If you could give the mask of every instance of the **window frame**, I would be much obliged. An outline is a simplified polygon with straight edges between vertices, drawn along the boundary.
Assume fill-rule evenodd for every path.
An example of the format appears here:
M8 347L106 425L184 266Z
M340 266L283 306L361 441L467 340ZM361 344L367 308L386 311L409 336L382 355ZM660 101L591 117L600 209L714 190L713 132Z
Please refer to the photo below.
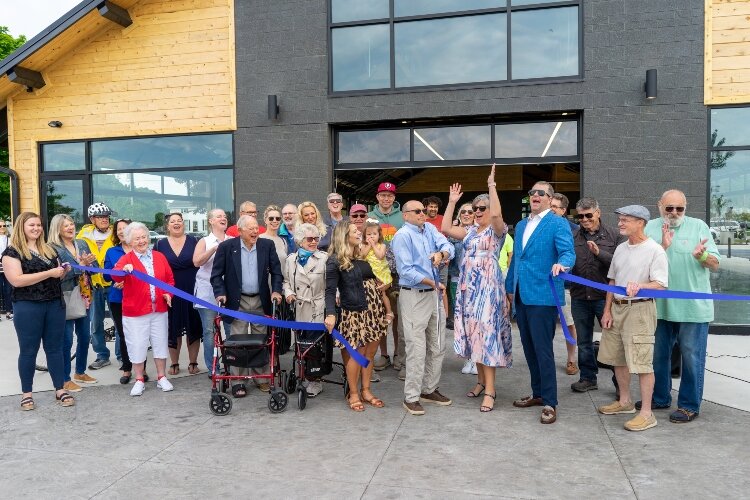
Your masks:
M333 23L332 18L332 0L327 0L327 24L328 92L328 97L344 97L360 95L375 95L432 91L448 89L456 90L561 83L582 82L584 78L584 23L583 0L564 0L523 5L511 6L511 0L507 0L505 7L448 12L398 17L394 17L394 0L389 0L389 18L383 18ZM453 18L497 13L506 13L506 72L509 77L503 80L403 87L395 87L395 24L401 22ZM552 9L562 7L578 7L578 74L574 75L519 79L512 79L512 48L511 21L513 12ZM344 90L338 91L333 89L333 60L332 31L337 28L364 26L383 24L389 24L390 82L389 87L376 89Z

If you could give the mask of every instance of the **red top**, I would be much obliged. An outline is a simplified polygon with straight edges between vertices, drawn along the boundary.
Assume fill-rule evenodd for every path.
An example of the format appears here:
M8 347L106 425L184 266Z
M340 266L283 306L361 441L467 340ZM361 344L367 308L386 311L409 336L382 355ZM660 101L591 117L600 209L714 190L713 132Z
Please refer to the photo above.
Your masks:
M234 237L234 238L239 237L239 232L237 228L237 225L233 225L229 227L228 227L226 232L226 236L227 235ZM266 232L266 228L263 226L259 225L259 234L262 234Z
M441 231L441 228L443 220L443 215L438 214L434 217L436 218L429 219L431 218L426 218L426 222L430 223L438 229L438 231Z
M157 287L155 291L156 301L153 308L150 298L149 284L139 279L130 273L125 276L112 276L112 280L116 282L124 282L122 306L123 316L133 317L146 315L155 312L168 312L168 307L162 294L167 293ZM174 286L175 284L173 273L164 255L157 251L152 251L154 274L155 278L168 284ZM119 259L113 269L120 270L127 264L132 264L134 269L148 274L136 253L132 250Z

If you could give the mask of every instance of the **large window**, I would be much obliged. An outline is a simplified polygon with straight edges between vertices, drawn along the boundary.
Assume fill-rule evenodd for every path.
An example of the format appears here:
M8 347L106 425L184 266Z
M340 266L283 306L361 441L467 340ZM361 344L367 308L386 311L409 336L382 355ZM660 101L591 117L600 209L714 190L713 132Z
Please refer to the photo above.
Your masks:
M543 79L565 80L582 75L581 47L581 0L558 1L526 0L330 0L330 36L331 92L366 91L479 83L502 83Z
M711 275L712 288L715 293L750 295L750 248L748 244L748 233L750 222L750 107L711 108L709 133L710 149L709 169L710 173L709 226L723 258L718 272ZM733 302L715 301L715 325L750 325L750 302Z
M69 213L79 224L88 222L85 211L90 202L101 201L110 206L117 217L125 217L143 222L151 228L161 231L164 213L177 211L182 212L186 220L203 220L208 209L216 207L224 208L230 213L233 206L233 155L232 134L202 134L197 135L163 136L126 139L48 143L41 145L42 195L43 214L48 220L57 213ZM198 232L206 228L200 223Z

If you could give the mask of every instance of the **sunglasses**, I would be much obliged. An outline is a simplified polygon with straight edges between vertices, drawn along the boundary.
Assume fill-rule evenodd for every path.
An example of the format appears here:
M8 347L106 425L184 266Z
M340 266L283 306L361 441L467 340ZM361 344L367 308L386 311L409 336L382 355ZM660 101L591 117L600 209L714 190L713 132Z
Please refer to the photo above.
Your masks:
M350 218L357 219L361 218L363 219L367 217L367 214L361 214L357 213L355 214L350 214Z
M425 214L426 214L426 209L415 209L411 210L406 210L403 212L412 212L418 215Z
M338 204L342 203L342 199L332 199L327 201L330 203L333 204Z
M305 239L307 243L318 242L321 240L320 236L312 236L314 237L306 236Z
M686 207L682 206L666 206L664 208L667 213L673 213L671 212L675 211L678 213L682 213L684 212Z
M132 223L132 219L122 218L121 219L117 219L114 224L116 226L118 223L123 222L124 222L128 224Z
M473 209L476 212L482 213L486 211L488 207L486 206L474 206Z
M548 196L548 193L544 190L540 189L534 190L533 189L528 192L529 197L530 196L535 196L533 195L544 196Z
M578 214L578 218L581 219L585 218L588 219L592 219L594 218L594 214L593 212L591 213L586 213Z
M459 212L461 215L468 214L470 215L474 213L473 210L471 210L465 209L467 210L462 210Z
M282 220L282 218L278 216L270 216L266 218L270 221L273 221L278 222Z

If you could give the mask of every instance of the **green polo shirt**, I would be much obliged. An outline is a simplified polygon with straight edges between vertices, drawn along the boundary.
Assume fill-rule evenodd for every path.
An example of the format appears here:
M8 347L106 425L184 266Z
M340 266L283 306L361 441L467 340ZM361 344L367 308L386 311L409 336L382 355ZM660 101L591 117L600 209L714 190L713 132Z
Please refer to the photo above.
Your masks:
M711 293L710 280L710 271L699 263L692 253L696 245L703 239L707 239L706 248L709 253L720 260L720 255L706 223L699 219L685 216L682 224L674 229L674 234L671 246L666 250L669 266L669 289L677 291L706 292ZM713 301L709 300L663 299L656 299L658 319L676 322L707 323L713 321L714 317ZM648 222L645 231L647 235L661 245L663 218L658 218Z

